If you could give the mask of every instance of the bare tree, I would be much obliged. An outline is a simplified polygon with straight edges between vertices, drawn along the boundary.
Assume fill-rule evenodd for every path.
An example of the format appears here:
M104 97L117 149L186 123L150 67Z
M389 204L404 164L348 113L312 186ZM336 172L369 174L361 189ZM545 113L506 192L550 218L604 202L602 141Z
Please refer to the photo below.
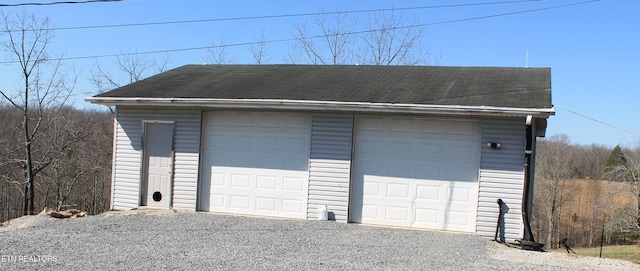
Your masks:
M320 15L316 17L315 25L318 29L318 34L311 34L307 23L295 26L295 35L296 41L292 43L291 50L288 57L290 62L295 63L301 62L305 63L327 65L333 65L348 64L352 63L355 58L355 37L352 33L355 29L356 25L356 21L348 17L346 13L336 13Z
M169 65L169 56L167 55L161 58L153 58L146 54L141 54L136 50L129 49L129 51L121 54L116 57L115 66L115 71L107 68L96 61L94 68L90 73L89 81L95 85L100 93L120 87L143 79L152 75L166 71Z
M47 132L47 138L43 148L64 149L58 157L55 162L42 173L43 185L48 189L41 189L45 191L43 198L44 205L47 206L49 198L49 190L52 189L54 193L55 203L55 210L60 210L67 207L66 203L72 192L79 184L85 180L84 175L92 168L84 164L81 146L86 144L90 119L84 118L82 114L74 109L68 107L60 110L50 128Z
M255 43L250 44L250 50L256 64L263 64L267 61L268 61L269 52L264 35L264 31L263 31L260 37L256 39Z
M83 121L90 121L91 125L87 126L87 130L88 136L79 149L81 155L79 159L83 162L83 166L86 170L83 176L84 180L84 185L76 189L75 200L78 204L82 204L84 210L91 214L97 214L109 209L110 197L111 165L112 162L113 124L112 116L98 111L83 111L84 115Z
M611 150L607 147L602 145L594 144L577 147L576 150L575 161L575 171L578 178L598 180L602 179L606 160Z
M634 197L637 204L633 210L631 209L625 210L621 213L625 217L623 220L628 230L630 230L637 234L640 234L640 140L633 149L630 149L625 152L627 161L625 178L627 180L622 183L626 186L628 190Z
M305 63L327 65L356 64L381 65L406 65L429 64L429 50L425 50L421 43L423 38L423 29L416 20L408 23L402 15L392 12L370 17L366 30L357 30L357 21L345 13L335 13L319 15L313 25L315 32L307 23L296 25L294 34L295 40L290 46L291 50L287 55L287 61L293 63Z
M596 238L597 229L599 228L599 220L602 216L602 215L606 210L607 203L613 195L605 193L604 188L606 181L590 179L587 179L585 189L586 204L582 208L589 207L588 229L587 232L588 233L587 244L590 247L595 244Z
M23 181L24 172L21 168L16 166L16 161L19 161L23 153L21 145L21 135L22 130L20 110L0 99L0 123L4 126L0 130L0 222L16 216L22 215L22 202L24 194L24 189Z
M40 19L33 15L25 12L13 15L3 13L2 29L6 36L6 41L2 43L2 48L19 67L22 84L20 88L13 92L1 90L0 94L14 107L20 111L22 116L21 127L22 140L20 146L23 152L23 158L13 161L24 170L24 214L34 214L35 178L47 167L65 150L67 146L62 146L56 149L50 148L39 150L34 148L36 142L40 140L49 128L59 110L64 107L74 87L76 78L69 80L62 71L61 62L49 57L48 51L53 35L51 26L48 18Z
M233 61L229 56L227 51L227 47L224 45L224 41L220 38L220 42L216 44L216 43L212 44L207 50L205 57L205 64L209 63L219 65L232 63Z
M548 246L552 246L557 243L557 233L561 208L562 204L566 201L567 197L565 189L567 180L572 176L572 168L573 150L567 135L555 135L544 140L540 141L537 148L536 173L535 194L534 199L535 203L542 210L546 220L546 242Z
M388 14L377 15L369 18L369 31L362 38L364 41L365 47L363 56L361 63L365 64L382 65L416 65L429 62L429 52L424 50L421 45L421 41L423 37L423 28L417 27L418 23L415 19L410 23L407 24L401 12L398 16L394 11Z

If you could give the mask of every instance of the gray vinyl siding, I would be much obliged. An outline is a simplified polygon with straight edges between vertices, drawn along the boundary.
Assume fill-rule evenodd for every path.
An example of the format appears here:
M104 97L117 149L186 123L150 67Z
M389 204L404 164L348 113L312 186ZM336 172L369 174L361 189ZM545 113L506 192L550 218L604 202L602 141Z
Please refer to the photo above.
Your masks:
M502 199L508 208L505 218L505 241L510 242L522 238L523 226L521 213L524 178L525 118L518 119L487 119L483 121L481 158L476 231L478 236L494 239L499 211L497 200ZM501 148L493 149L487 146L487 142L496 142L501 144Z
M309 170L309 191L307 215L307 219L317 219L319 206L326 205L329 212L333 214L329 218L342 222L347 222L349 195L349 185L351 166L351 155L353 116L349 114L342 115L314 114L312 120L311 148Z
M141 109L122 107L117 108L114 154L113 185L112 198L112 208L116 210L125 210L139 207L141 177L142 151L142 139L143 121L175 121L174 150L174 171L172 199L172 207L180 209L195 210L197 190L201 112L197 111L161 109Z

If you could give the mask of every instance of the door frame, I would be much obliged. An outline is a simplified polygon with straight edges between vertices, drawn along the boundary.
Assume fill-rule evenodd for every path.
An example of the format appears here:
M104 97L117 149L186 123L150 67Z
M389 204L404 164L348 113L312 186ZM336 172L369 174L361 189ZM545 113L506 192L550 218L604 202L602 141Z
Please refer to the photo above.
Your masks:
M139 200L138 205L143 206L149 205L146 201L148 190L148 166L146 160L146 155L147 129L148 125L152 125L156 124L163 125L171 125L172 131L171 136L172 138L171 143L170 166L171 170L169 182L169 194L168 208L173 207L173 186L175 170L175 140L176 126L175 121L151 120L142 120L142 128L141 145L142 149L141 156L141 171Z

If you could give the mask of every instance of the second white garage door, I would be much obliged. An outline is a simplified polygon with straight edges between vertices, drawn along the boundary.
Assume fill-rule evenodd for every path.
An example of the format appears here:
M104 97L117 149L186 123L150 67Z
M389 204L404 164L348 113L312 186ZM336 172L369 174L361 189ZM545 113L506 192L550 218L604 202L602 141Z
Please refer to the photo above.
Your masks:
M200 210L244 214L296 218L305 218L307 210L308 182L308 165L310 149L311 120L310 115L256 112L213 112L204 114L203 127L202 166L202 178L200 204Z
M356 121L355 166L352 186L350 219L352 222L468 232L475 232L475 219L477 206L478 178L481 139L479 122L474 121L397 117L373 117L358 117Z

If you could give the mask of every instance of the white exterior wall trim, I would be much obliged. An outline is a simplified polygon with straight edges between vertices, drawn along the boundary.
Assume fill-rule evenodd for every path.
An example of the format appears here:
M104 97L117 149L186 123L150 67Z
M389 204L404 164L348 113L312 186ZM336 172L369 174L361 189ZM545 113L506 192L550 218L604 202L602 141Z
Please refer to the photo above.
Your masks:
M481 106L443 105L434 105L390 103L345 102L329 101L262 99L233 99L181 98L123 98L101 97L88 97L84 100L95 104L110 105L166 106L188 107L230 108L239 109L265 109L298 110L342 111L359 112L376 112L422 114L427 113L431 114L476 115L519 116L525 116L530 115L540 117L547 117L555 114L555 108L525 108Z

